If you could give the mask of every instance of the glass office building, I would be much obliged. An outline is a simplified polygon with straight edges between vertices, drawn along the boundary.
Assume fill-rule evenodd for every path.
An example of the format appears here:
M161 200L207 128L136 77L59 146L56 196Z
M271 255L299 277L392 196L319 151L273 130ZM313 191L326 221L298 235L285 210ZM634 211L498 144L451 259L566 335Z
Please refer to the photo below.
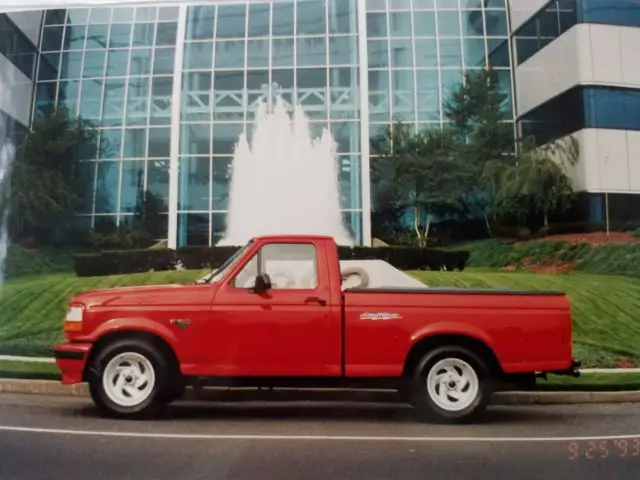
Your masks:
M508 17L504 0L229 0L203 3L192 2L171 6L129 6L45 11L41 31L32 118L40 111L60 104L100 126L100 141L83 159L83 185L94 200L77 213L80 224L98 229L110 223L125 224L132 219L139 188L151 190L164 200L167 218L165 234L170 246L212 245L224 234L233 147L242 131L251 132L256 103L268 86L276 83L287 101L302 105L310 119L313 134L319 135L324 127L330 129L336 141L343 217L359 243L370 243L370 139L397 119L419 128L441 125L444 121L442 105L467 71L492 65L508 97L504 104L505 122L514 122Z

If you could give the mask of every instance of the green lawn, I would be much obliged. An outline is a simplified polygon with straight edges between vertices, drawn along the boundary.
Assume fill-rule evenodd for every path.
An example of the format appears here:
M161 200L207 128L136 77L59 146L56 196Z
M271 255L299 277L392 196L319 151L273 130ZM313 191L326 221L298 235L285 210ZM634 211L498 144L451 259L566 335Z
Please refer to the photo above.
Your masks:
M586 367L617 367L622 357L629 357L633 366L640 366L640 279L624 277L582 274L550 275L527 273L504 273L471 270L463 272L412 272L416 277L433 286L490 287L524 289L556 289L566 291L573 305L575 351ZM78 278L68 273L23 277L8 281L0 292L0 354L49 356L51 347L62 338L62 320L68 300L73 296L87 290L120 286L165 283L189 283L205 273L204 271L177 271L103 277Z

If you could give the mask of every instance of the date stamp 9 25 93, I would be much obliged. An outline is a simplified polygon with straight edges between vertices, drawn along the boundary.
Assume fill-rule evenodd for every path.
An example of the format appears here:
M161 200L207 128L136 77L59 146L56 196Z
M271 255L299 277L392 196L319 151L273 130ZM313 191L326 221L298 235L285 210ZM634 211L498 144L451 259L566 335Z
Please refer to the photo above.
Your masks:
M640 462L640 437L635 438L630 438L584 441L572 441L567 444L568 455L568 459L572 461L589 460L624 459L636 459Z

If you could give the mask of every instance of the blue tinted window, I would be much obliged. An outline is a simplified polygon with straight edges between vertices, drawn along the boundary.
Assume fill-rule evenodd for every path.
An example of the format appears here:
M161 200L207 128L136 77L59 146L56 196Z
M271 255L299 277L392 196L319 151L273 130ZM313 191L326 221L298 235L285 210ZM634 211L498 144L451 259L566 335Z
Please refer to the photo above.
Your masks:
M522 63L572 27L578 23L596 23L627 26L640 26L640 3L636 0L551 0L545 5L529 20L514 33L518 63Z
M218 8L216 28L216 36L219 38L245 38L246 16L246 5L220 5Z
M36 48L31 42L14 24L7 15L0 14L0 54L2 54L28 77L32 79L34 75L35 62L36 58ZM48 41L52 43L50 50L59 50L62 39L62 27L48 27L47 30L55 31ZM57 46L57 48L52 47Z
M248 30L247 35L250 37L261 37L269 35L269 27L270 11L269 4L249 4L248 25Z
M580 21L587 23L599 23L630 26L640 26L640 5L637 0L580 0Z
M298 35L310 35L326 33L327 29L326 20L327 9L326 0L298 0L297 5L297 18L296 23Z
M628 130L640 130L640 90L609 87L587 86L574 88L561 94L523 116L521 120L524 136L533 135L539 145L565 136L584 128L598 128Z
M585 126L595 128L605 128L627 130L640 130L640 90L624 90L612 88L594 87L588 87L583 90L583 99L585 107Z
M186 39L213 39L214 31L214 26L215 10L214 6L193 6L188 9L187 20L187 28Z

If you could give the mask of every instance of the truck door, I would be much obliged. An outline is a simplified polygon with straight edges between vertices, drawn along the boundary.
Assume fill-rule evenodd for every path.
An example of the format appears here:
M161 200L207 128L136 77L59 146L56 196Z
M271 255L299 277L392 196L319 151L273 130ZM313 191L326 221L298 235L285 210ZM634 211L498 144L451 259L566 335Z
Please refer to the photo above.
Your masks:
M223 284L215 297L212 314L215 319L208 334L211 340L207 363L216 370L214 374L240 376L338 376L341 372L341 305L332 305L326 255L322 245L311 241L280 242L265 243L237 274ZM267 273L271 279L273 288L262 294L253 293L251 288L258 273Z

